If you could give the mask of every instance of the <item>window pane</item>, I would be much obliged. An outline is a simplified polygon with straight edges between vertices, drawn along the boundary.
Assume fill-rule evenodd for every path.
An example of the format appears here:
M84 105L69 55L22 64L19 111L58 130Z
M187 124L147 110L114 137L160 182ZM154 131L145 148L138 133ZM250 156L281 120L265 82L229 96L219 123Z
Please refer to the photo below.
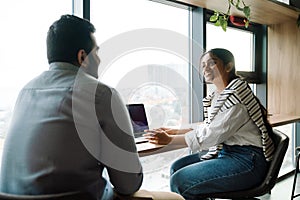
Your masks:
M158 28L171 30L182 34L188 37L188 10L178 8L171 6L166 5L148 0L133 0L127 1L121 0L107 1L91 0L90 6L91 10L90 14L91 22L96 26L97 32L96 30L97 40L99 44L100 44L109 39L124 32L131 31L136 29L147 28Z
M253 62L253 33L251 32L238 29L229 27L227 27L227 31L225 32L220 28L211 23L207 23L207 50L214 48L223 48L227 49L232 52L235 58L236 71L254 71Z
M121 94L124 99L125 103L144 103L150 126L150 128L156 128L162 126L180 126L181 124L189 122L188 106L189 76L189 66L188 62L189 40L188 35L189 31L189 11L187 10L147 0L137 0L125 1L121 0L111 1L105 1L91 0L91 22L95 25L97 30L95 35L100 48L100 57L102 61L100 65L99 80L117 89ZM160 29L163 32L167 30L174 36L174 41L167 37L175 47L177 42L186 56L178 55L177 50L164 48L164 37L161 35L153 36L152 32L159 33ZM126 49L113 56L113 60L106 60L107 56L101 54L111 54L123 48ZM175 37L184 37L184 44L177 41ZM118 40L125 37L126 34L130 39ZM101 47L105 46L112 46L107 49ZM113 46L117 40L117 46ZM133 43L138 43L135 47ZM104 67L105 63L110 63ZM147 44L143 45L144 40Z
M189 11L184 9L146 0L134 0L126 1L122 0L108 1L91 0L91 22L95 25L97 30L95 35L100 48L100 55L101 61L99 75L99 80L117 89L121 94L124 99L125 103L144 103L150 128L154 128L162 126L174 126L176 127L189 122ZM141 158L144 171L144 179L142 188L150 190L169 190L169 168L172 162L187 153L185 148L180 150Z
M7 131L8 125L16 98L20 90L27 82L40 73L48 68L46 52L46 35L49 27L52 22L57 19L63 14L72 14L72 0L50 0L46 1L30 0L10 0L10 1L1 1L0 24L1 28L0 47L0 61L1 59L0 69L0 134L2 141ZM2 144L1 148L0 152L2 152Z

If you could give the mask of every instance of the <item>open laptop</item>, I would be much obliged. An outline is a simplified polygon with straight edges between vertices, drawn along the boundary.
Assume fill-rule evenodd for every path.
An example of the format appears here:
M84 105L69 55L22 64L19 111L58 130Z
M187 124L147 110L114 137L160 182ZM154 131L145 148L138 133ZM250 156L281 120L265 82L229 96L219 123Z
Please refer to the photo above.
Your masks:
M128 104L125 106L127 106L131 120L136 144L145 142L149 142L142 135L146 133L143 131L149 129L148 122L145 110L144 104Z

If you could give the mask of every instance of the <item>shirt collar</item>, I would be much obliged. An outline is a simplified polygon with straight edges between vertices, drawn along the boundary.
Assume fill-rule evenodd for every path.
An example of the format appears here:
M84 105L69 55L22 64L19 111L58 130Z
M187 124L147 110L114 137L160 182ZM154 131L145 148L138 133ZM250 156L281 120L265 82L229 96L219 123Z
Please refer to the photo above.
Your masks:
M79 67L74 65L70 63L64 62L52 62L51 64L50 62L49 69L50 71L55 70L65 70L78 71L79 69Z

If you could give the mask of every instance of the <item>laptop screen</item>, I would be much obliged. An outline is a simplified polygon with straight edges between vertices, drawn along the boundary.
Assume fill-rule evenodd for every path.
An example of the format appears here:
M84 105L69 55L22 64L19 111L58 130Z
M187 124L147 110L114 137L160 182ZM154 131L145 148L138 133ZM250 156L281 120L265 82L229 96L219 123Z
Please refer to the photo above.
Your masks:
M131 120L135 137L139 137L143 135L145 130L149 129L148 123L144 106L144 104L127 104L127 106Z

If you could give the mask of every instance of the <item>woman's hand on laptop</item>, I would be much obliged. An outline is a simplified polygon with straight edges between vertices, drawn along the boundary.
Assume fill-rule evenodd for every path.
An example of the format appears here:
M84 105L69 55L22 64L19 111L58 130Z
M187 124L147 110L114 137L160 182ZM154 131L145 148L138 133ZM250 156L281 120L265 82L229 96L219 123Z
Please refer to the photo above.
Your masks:
M143 136L151 143L156 144L165 145L169 144L172 140L172 136L167 133L167 129L166 131L165 128L160 128L158 129L148 130L144 131L146 132Z

